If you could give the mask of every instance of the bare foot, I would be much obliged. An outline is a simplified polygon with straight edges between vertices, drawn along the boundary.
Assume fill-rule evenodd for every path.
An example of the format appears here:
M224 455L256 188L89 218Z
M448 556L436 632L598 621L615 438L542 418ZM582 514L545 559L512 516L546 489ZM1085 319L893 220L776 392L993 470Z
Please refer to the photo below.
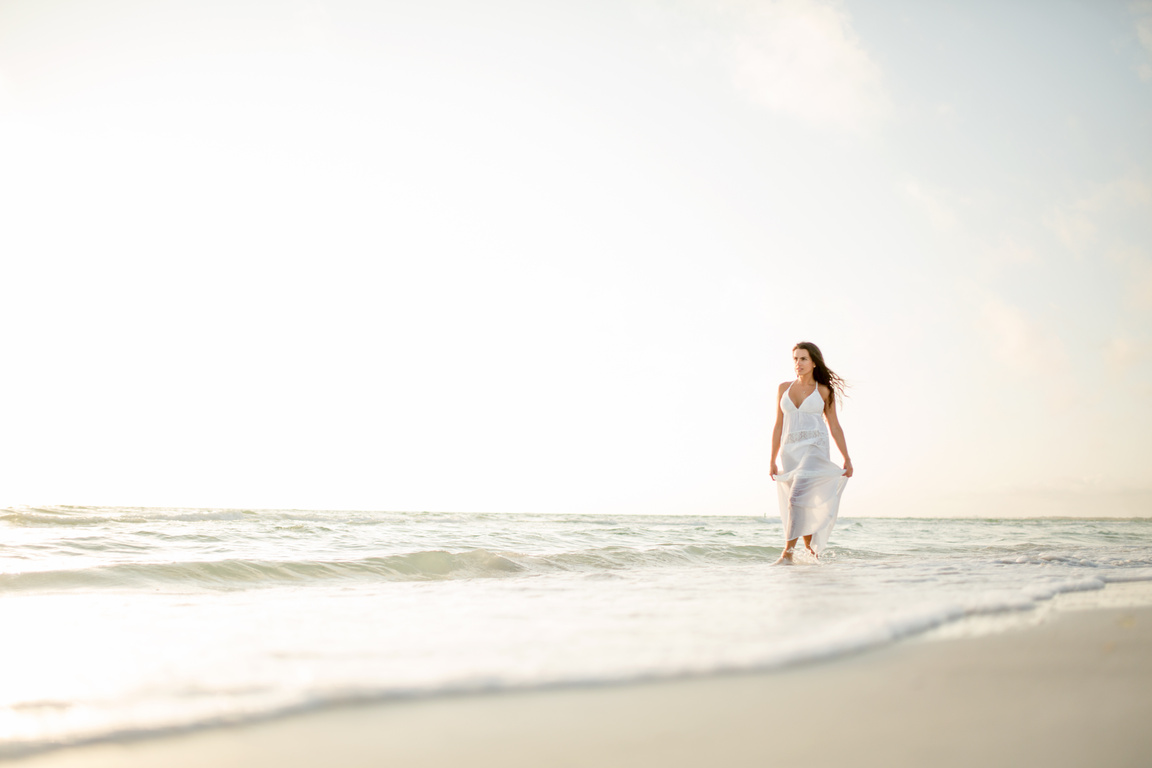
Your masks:
M793 560L794 548L787 548L782 553L779 559L772 564L775 565L792 565L794 564Z

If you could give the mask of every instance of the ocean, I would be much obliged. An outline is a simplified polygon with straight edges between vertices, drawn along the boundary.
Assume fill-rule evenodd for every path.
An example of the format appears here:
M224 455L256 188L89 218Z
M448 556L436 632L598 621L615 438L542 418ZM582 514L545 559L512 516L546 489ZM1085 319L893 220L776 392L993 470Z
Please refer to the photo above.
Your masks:
M837 656L995 617L1028 617L1060 593L1099 590L1111 582L1152 581L1152 519L841 519L820 562L773 568L781 549L782 526L775 517L603 516L53 507L0 509L0 759L65 745L235 723L340 704L546 686L595 684L727 671L767 669Z

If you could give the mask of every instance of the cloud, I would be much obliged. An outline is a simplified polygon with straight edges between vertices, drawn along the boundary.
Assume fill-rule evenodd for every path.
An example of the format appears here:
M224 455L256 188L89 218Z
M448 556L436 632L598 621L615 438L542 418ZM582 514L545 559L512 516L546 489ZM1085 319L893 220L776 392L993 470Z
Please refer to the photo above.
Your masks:
M1134 22L1138 41L1150 57L1152 54L1152 2L1136 2L1129 6L1132 13L1138 16ZM1152 81L1152 63L1146 60L1137 64L1137 72L1141 80Z
M1115 377L1127 377L1134 368L1147 360L1149 349L1146 342L1128 337L1116 337L1108 340L1104 347L1104 360Z
M777 0L743 6L740 32L735 33L728 55L733 78L738 88L751 100L769 109L815 126L857 132L868 130L884 118L890 108L881 69L864 48L854 30L848 13L837 5L809 0Z
M1040 253L1025 240L1011 234L1003 233L994 241L975 244L971 249L971 260L966 263L966 270L979 281L984 282L1007 278L1026 272L1030 273L1040 265L1043 260Z
M1039 257L1035 250L1029 246L1013 238L1007 237L1001 239L997 244L986 249L981 255L992 263L999 265L1011 265L1034 264L1039 263Z
M1136 213L1138 219L1146 222L1152 218L1152 188L1140 178L1129 176L1101 184L1090 185L1084 193L1070 203L1056 207L1045 219L1045 223L1070 250L1079 251L1091 245L1096 239L1096 235L1104 228L1111 232L1123 232L1117 220L1124 218L1125 214Z
M1036 391L1044 393L1050 407L1062 412L1071 407L1075 400L1077 389L1070 370L1070 359L1064 340L1040 319L994 295L987 295L981 307L979 323L996 363L1003 369L1028 382Z
M958 217L953 207L945 200L946 194L941 190L929 188L914 180L909 180L903 188L906 195L920 211L927 217L934 228L943 231L949 231L954 230L958 222Z
M1096 226L1092 217L1082 210L1078 210L1076 206L1059 208L1045 218L1045 223L1057 236L1066 247L1072 250L1077 250L1092 239L1096 231Z
M1112 248L1107 255L1110 261L1115 264L1122 270L1124 285L1124 308L1141 313L1152 311L1152 257L1142 248L1128 244Z

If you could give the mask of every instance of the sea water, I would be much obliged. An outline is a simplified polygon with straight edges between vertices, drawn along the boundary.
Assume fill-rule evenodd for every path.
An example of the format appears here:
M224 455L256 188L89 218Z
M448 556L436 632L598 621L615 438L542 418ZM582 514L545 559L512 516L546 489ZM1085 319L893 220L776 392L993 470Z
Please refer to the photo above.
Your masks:
M859 651L979 616L1026 614L1062 592L1102 589L1107 582L1152 580L1152 520L1058 519L841 519L820 562L775 568L783 532L776 518L205 510L55 507L0 510L0 759L65 744L230 723L341 703L542 686L600 683L723 671L772 668Z

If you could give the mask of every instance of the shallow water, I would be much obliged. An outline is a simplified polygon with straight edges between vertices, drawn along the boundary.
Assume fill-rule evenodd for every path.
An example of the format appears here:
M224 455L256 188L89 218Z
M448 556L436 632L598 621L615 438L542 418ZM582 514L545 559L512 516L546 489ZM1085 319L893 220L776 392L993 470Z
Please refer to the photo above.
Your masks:
M782 665L855 651L976 617L1030 612L1058 593L1100 589L1108 582L1152 580L1152 520L1042 519L1019 520L845 519L839 523L821 563L774 569L782 529L776 519L275 511L51 508L0 510L0 757L95 738L230 722L333 703L460 691L620 680Z

